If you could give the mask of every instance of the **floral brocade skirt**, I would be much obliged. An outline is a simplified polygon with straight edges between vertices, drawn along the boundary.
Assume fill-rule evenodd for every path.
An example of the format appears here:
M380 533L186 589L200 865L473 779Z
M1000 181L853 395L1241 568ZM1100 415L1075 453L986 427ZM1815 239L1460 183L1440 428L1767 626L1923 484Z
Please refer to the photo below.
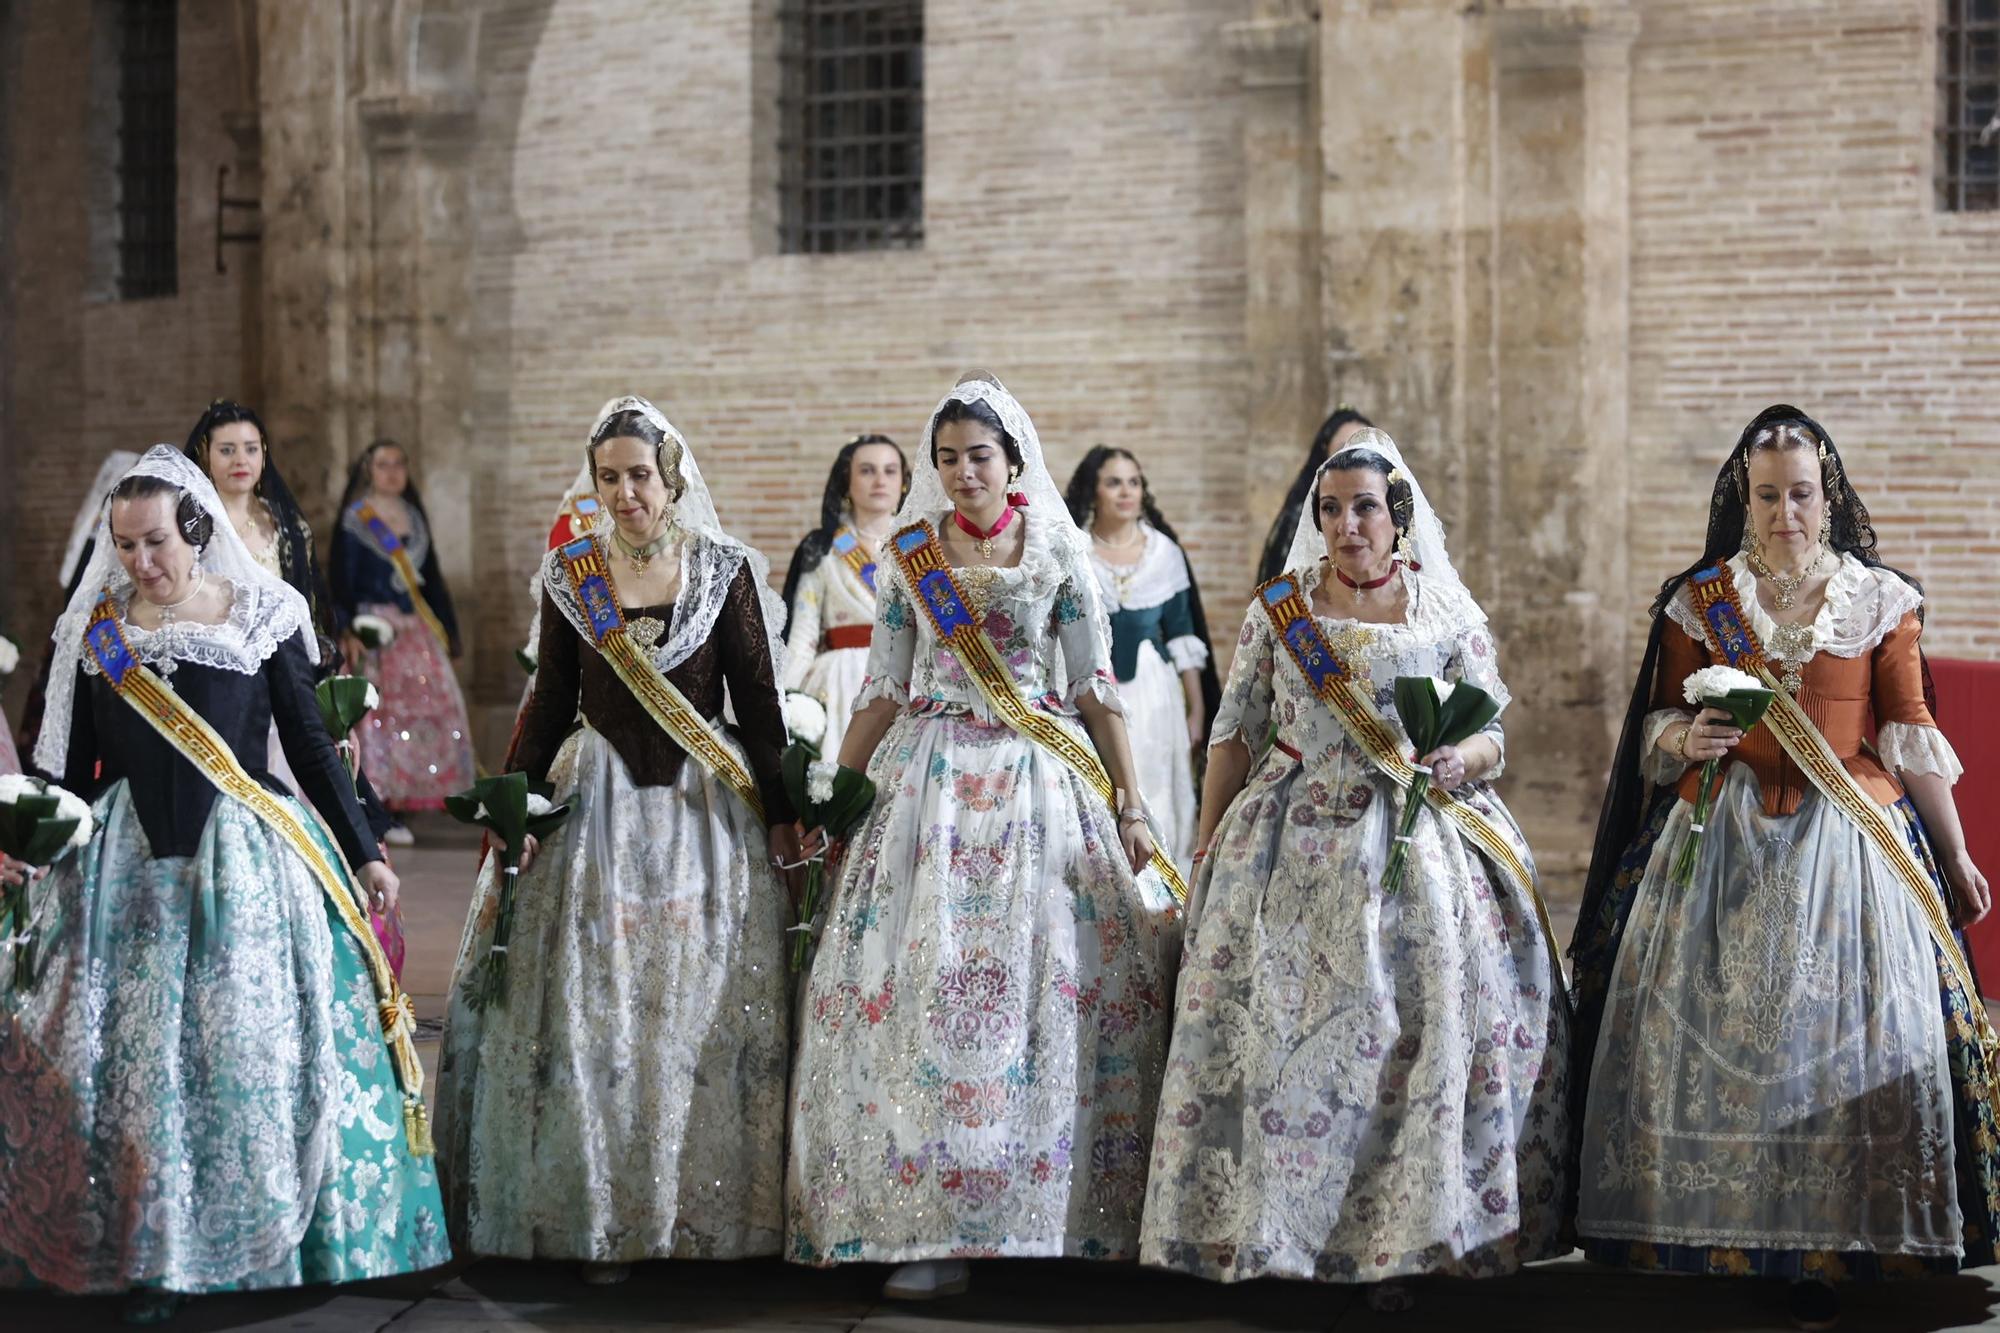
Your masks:
M1690 829L1687 802L1667 801L1627 856L1608 913L1579 923L1579 1011L1596 1026L1581 1149L1578 1230L1592 1259L1635 1267L1828 1279L1914 1275L1992 1261L1993 1221L2000 1206L2000 1155L1969 1005L1943 961L1917 901L1851 819L1813 790L1792 815L1766 816L1755 777L1745 765L1727 767L1688 888L1673 884L1669 869ZM1935 878L1927 840L1907 801L1888 813Z
M477 776L466 705L446 649L415 614L402 611L392 605L365 605L360 611L386 620L396 629L393 641L382 650L365 653L360 673L376 685L382 702L357 727L362 766L385 806L397 812L443 809L444 798L467 789Z
M153 858L123 781L97 801L98 835L35 887L40 971L33 988L0 996L0 1288L35 1284L79 1293L154 1288L193 1293L373 1279L436 1266L450 1259L433 1159L411 1155L405 1137L401 1098L365 960L301 858L243 805L219 796L195 856Z
M1151 869L1134 876L1118 842L1114 813L1054 756L1004 726L956 713L906 714L891 727L871 765L879 800L849 844L807 984L794 1083L787 1192L790 1259L804 1263L903 1262L952 1256L1134 1257L1179 938L1178 907Z
M1333 1282L1369 1282L1427 1273L1486 1278L1565 1252L1568 1027L1560 970L1529 895L1433 811L1419 815L1402 886L1391 896L1380 888L1403 793L1348 747L1311 773L1279 749L1268 752L1222 820L1195 885L1146 1205L1143 1262L1225 1282L1272 1276ZM1485 812L1529 866L1528 850L1506 808L1484 787L1459 793Z
M478 1255L608 1262L771 1255L780 1252L784 1115L790 1042L785 941L790 905L769 863L766 831L740 799L690 757L671 786L637 786L612 744L587 726L564 743L548 779L574 809L516 884L505 1000L481 1007L471 988L498 921L500 874L492 854L481 867L455 969L438 1080L436 1124L454 1238Z

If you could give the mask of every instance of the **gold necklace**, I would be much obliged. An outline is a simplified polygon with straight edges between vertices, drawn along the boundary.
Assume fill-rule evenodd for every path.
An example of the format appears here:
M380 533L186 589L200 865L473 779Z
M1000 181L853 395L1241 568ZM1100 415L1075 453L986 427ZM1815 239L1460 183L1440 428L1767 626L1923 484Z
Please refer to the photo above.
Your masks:
M614 541L635 573L644 574L653 560L664 549L674 534L674 528L670 526L657 538L641 546L634 547L614 526L612 533Z
M1768 582L1773 590L1773 605L1778 610L1789 610L1796 602L1799 589L1818 569L1825 548L1818 550L1801 573L1789 578L1778 574L1764 559L1760 545L1749 552L1748 559L1753 570L1759 578Z

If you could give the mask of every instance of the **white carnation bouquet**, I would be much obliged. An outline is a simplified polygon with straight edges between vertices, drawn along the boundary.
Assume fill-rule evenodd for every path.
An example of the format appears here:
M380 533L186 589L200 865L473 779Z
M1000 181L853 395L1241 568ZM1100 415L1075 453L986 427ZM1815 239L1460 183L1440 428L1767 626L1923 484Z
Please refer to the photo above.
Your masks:
M1738 729L1746 733L1758 724L1773 701L1773 692L1757 677L1728 665L1714 665L1694 671L1684 680L1683 691L1686 700L1698 709L1711 708L1725 712ZM1672 872L1672 883L1685 888L1692 883L1700 845L1718 782L1720 759L1708 759L1703 766L1689 834L1680 847Z

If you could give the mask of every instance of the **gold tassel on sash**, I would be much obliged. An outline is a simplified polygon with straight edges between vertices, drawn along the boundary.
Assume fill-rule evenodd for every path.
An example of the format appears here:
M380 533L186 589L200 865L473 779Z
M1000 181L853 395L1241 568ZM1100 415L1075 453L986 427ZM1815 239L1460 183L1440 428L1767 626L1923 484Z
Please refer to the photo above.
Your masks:
M360 893L340 858L329 855L296 810L249 776L225 740L157 675L135 658L125 639L114 602L101 596L85 633L85 643L116 693L224 794L246 805L305 862L365 959L378 999L384 1035L403 1093L406 1140L413 1155L429 1155L434 1149L423 1098L423 1071L414 1048L414 1011L362 909Z

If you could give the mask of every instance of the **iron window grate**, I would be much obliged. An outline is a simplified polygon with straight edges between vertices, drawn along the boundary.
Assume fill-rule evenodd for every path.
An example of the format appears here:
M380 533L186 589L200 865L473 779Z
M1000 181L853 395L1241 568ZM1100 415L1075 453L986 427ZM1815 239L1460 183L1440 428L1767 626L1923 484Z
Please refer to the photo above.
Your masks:
M2000 209L2000 0L1941 0L1941 21L1938 31L1937 206L1944 211L1987 211Z
M785 252L820 254L920 246L923 236L923 8L921 0L791 0L782 9L781 245Z

